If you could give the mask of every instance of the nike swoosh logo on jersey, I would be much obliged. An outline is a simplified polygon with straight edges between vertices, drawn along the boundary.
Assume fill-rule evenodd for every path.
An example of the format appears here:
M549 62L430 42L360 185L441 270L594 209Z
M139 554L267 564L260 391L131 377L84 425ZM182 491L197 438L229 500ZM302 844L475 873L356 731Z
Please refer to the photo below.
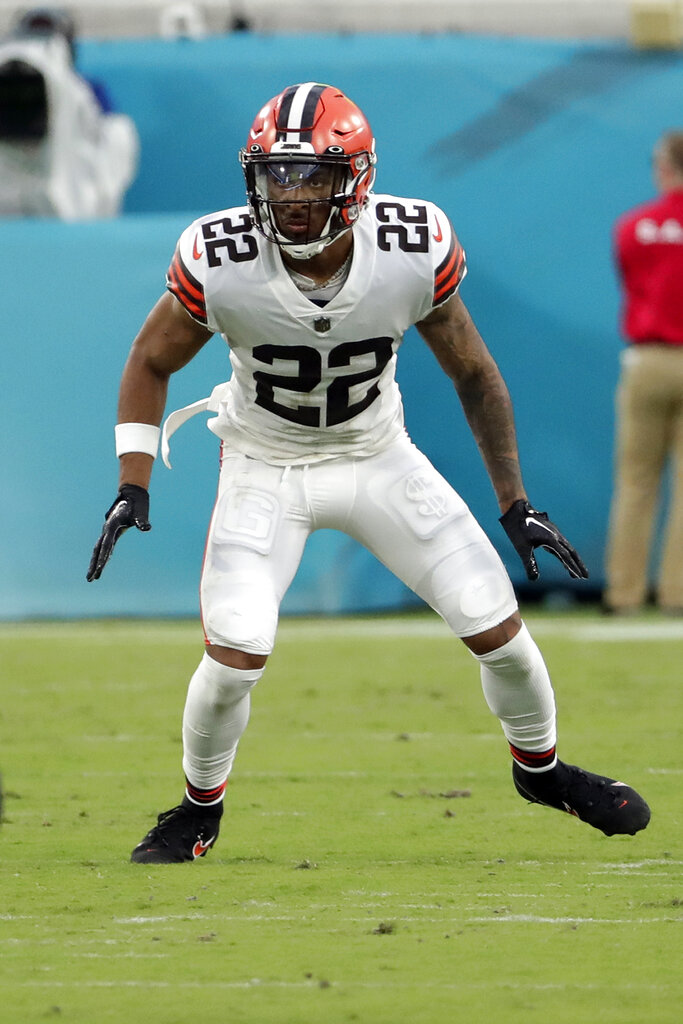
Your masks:
M205 854L210 849L214 842L216 837L211 837L205 842L198 840L195 844L192 850L192 854L195 859Z
M435 217L437 229L437 233L433 234L433 238L437 243L442 241L443 236L440 224L438 218Z
M545 524L534 518L528 515L525 520L526 525L534 524L546 530L552 535L554 536L554 530Z
M197 247L197 240L198 236L196 235L194 240L192 253L194 260L199 260L203 253L199 251Z

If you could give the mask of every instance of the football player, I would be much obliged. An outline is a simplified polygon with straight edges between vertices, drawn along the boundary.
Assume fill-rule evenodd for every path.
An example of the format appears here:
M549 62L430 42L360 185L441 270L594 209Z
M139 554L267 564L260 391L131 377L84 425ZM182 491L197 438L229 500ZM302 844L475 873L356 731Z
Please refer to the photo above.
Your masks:
M651 817L646 803L630 786L561 762L556 755L555 699L547 668L519 613L511 582L494 548L460 496L412 443L406 431L394 367L402 336L414 324L456 389L497 495L502 524L532 580L539 575L534 549L542 547L558 557L572 578L588 577L581 559L546 514L531 507L522 482L510 398L503 379L458 293L466 268L465 254L445 213L429 201L372 193L376 161L374 137L362 111L335 87L309 82L288 87L259 111L240 154L249 204L200 217L182 233L168 271L166 292L153 308L134 342L123 373L115 432L121 483L94 551L86 578L98 580L120 534L130 527L149 531L149 479L157 451L169 380L218 332L229 345L232 376L206 399L171 415L165 425L162 449L166 461L172 431L197 410L215 411L208 425L220 440L220 478L201 577L201 611L207 648L189 684L183 719L185 793L179 805L164 813L131 854L137 863L175 863L202 857L218 838L224 792L250 711L250 695L274 646L280 603L298 567L307 538L316 528L340 529L364 545L441 616L479 662L484 695L510 746L514 785L525 799L570 812L608 835L643 830Z

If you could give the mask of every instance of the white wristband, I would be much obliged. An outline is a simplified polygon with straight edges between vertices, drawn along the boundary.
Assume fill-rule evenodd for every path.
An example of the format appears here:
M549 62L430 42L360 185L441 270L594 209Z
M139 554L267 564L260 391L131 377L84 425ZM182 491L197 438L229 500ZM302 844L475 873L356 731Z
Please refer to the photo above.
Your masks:
M148 454L153 458L157 457L160 433L160 427L149 424L128 422L115 425L116 457L132 452L138 452Z

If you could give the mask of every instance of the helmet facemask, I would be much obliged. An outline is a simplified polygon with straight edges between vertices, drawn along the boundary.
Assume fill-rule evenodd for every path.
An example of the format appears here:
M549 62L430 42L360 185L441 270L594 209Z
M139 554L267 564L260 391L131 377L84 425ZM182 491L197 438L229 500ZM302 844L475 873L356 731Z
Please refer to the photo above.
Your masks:
M266 238L295 259L308 259L316 255L342 234L350 229L361 213L364 203L359 202L359 193L365 197L374 177L373 161L369 153L361 153L349 158L346 154L323 156L303 153L281 154L242 151L241 161L244 168L251 211L256 225Z

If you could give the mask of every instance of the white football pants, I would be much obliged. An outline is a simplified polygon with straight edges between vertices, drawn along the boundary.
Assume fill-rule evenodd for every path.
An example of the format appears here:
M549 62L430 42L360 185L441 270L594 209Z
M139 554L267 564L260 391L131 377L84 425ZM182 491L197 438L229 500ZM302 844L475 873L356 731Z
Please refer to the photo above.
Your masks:
M381 453L365 458L342 458L301 466L276 467L224 449L216 504L210 524L201 583L202 618L207 642L265 656L273 650L281 601L297 570L308 535L319 528L337 529L356 539L441 616L457 636L468 637L502 622L518 608L513 589L501 559L462 499L404 434Z

